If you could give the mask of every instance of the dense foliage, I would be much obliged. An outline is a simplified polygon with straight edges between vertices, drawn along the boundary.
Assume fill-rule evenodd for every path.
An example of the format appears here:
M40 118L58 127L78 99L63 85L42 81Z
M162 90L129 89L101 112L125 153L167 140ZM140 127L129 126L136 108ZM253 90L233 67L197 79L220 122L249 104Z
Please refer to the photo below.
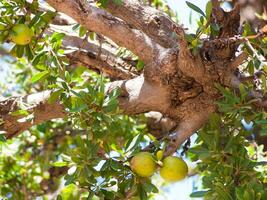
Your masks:
M121 91L116 89L106 94L105 85L109 83L109 79L90 70L85 66L73 66L65 55L65 51L62 47L62 41L65 37L65 33L46 31L57 13L50 10L41 9L42 2L34 0L30 3L24 0L0 0L0 42L5 43L4 50L8 49L8 53L5 57L9 72L9 76L1 85L0 95L7 97L16 94L27 94L45 90L54 90L49 100L52 103L58 100L64 104L67 115L64 119L57 119L37 125L15 138L6 141L4 134L0 132L0 198L7 199L34 199L38 197L45 199L52 198L60 200L81 199L146 199L151 198L160 190L152 183L153 178L142 178L133 173L130 167L130 159L143 149L152 153L156 161L156 152L166 146L165 138L158 141L149 131L146 125L146 119L144 115L134 116L123 115L119 109L117 98ZM263 71L257 84L246 82L240 87L241 95L217 84L222 96L221 100L217 102L220 113L212 116L209 123L198 132L198 137L195 143L186 153L187 158L198 163L196 170L202 178L202 185L197 192L192 193L190 197L204 197L208 199L233 199L246 200L267 199L267 177L266 156L261 145L257 145L251 138L257 135L267 135L267 117L266 112L253 109L252 103L248 99L250 89L256 87L262 89L266 92L266 83L267 65L263 58L267 56L267 38L254 39L244 44L239 47L251 54L248 62L242 65L241 70L253 76L256 71ZM188 7L201 14L196 34L188 34L187 38L193 52L197 53L201 45L200 36L204 34L209 35L215 35L218 28L215 24L207 25L211 11L210 1L205 12L189 2ZM11 33L15 24L25 24L30 28L33 35L29 44L23 45L15 45L10 37ZM96 34L88 31L78 24L72 26L72 31L78 34L82 39L97 40ZM176 21L177 17L162 1L154 0L152 6L163 10ZM136 68L141 71L144 64L129 51L120 49L119 56L130 56L137 61ZM29 121L33 120L33 115L24 110L25 105L20 105L19 109L13 115L24 117ZM255 35L256 31L248 24L244 24L243 36ZM105 7L105 1L99 1L99 6ZM250 128L249 123L253 124Z

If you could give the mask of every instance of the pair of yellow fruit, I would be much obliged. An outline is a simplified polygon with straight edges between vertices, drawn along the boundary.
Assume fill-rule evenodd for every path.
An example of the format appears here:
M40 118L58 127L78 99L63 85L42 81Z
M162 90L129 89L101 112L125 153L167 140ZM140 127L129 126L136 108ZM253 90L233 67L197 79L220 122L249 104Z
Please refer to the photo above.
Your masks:
M160 174L161 176L165 181L172 182L178 181L184 179L187 175L188 171L188 167L186 163L180 158L173 156L169 156L165 158L164 157L160 170ZM151 154L147 152L141 152L137 154L131 159L130 166L133 172L137 174L142 177L148 177L152 176L155 172L157 168L157 164L155 160ZM162 155L158 155L164 153L160 150L157 154L158 159L161 160Z

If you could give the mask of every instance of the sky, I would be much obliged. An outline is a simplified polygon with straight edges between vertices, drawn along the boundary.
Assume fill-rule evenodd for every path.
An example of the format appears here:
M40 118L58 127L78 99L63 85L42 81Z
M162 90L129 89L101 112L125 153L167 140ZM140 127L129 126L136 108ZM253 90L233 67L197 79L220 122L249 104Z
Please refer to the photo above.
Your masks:
M198 19L199 15L194 11L193 11L187 6L186 1L186 0L166 0L166 1L171 8L178 13L178 16L180 21L185 27L190 29L194 29L196 25L196 20ZM205 12L206 2L207 4L208 0L187 0L188 1L196 5L200 8ZM192 25L189 24L190 13L192 13Z

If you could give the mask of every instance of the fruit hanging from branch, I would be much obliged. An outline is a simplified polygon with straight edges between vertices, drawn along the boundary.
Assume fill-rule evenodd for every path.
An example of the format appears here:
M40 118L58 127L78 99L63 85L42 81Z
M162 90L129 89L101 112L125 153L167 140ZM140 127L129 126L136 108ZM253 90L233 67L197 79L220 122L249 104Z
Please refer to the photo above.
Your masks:
M26 25L22 24L18 24L14 26L10 32L10 37L11 41L18 45L26 45L30 43L33 35L31 29Z
M168 182L173 182L178 181L184 179L187 175L188 171L188 167L184 160L180 158L173 156L167 156L163 161L163 165L161 169L160 170L160 174L163 179Z
M153 175L155 173L156 169L156 163L154 159L150 153L146 152L141 152L139 153L133 157L130 163L130 166L132 170L133 171L137 174L142 177L149 177Z

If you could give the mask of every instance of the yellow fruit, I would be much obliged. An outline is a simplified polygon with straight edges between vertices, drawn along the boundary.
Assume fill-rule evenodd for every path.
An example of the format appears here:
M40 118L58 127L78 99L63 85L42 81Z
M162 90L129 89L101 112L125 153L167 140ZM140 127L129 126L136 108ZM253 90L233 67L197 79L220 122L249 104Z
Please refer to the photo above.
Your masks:
M172 182L178 181L184 179L187 175L188 171L188 167L186 163L180 158L173 156L168 156L170 157L166 157L163 161L163 165L161 169L160 170L160 174L161 176L165 181Z
M149 177L154 174L154 173L156 170L156 164L151 154L147 152L140 152L131 159L130 166L133 172L134 172L140 176L143 177Z
M161 150L157 151L156 156L158 160L162 160L163 156L163 152L164 151Z
M25 45L31 42L32 37L32 33L30 28L26 25L22 24L16 24L12 29L10 33L10 37L13 43L20 45Z

